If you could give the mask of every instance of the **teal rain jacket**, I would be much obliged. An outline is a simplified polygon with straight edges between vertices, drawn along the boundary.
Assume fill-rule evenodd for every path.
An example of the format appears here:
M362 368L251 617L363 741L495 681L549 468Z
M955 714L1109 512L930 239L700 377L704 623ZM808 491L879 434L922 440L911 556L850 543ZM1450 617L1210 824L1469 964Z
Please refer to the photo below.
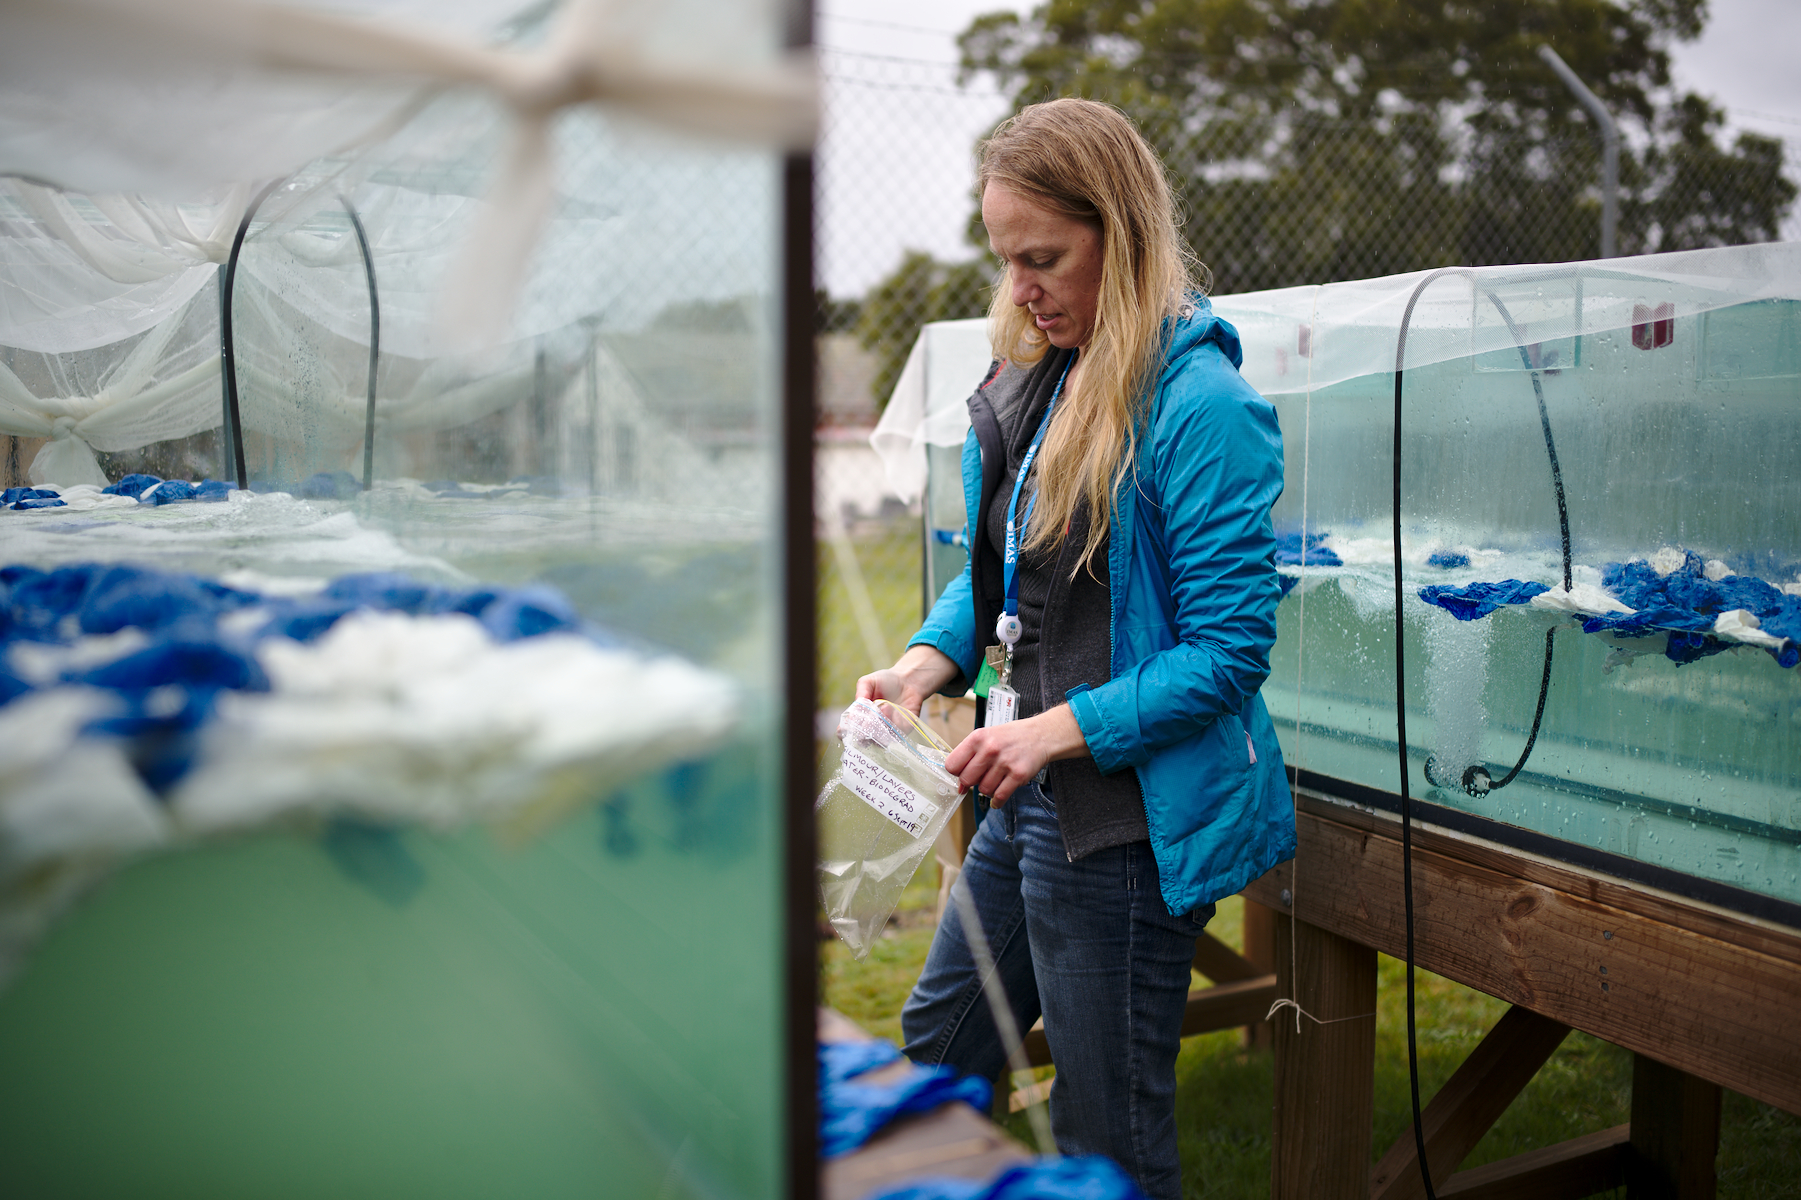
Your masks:
M1280 593L1270 512L1283 487L1283 452L1276 411L1238 374L1243 352L1235 329L1217 318L1204 298L1173 322L1169 351L1127 481L1118 498L1110 529L1111 679L1100 687L1074 689L1067 698L1098 768L1105 774L1136 767L1166 906L1176 915L1235 892L1296 852L1294 813L1278 742L1259 690L1268 673ZM930 644L950 657L972 681L993 629L981 627L968 566L947 588L910 644ZM981 535L982 447L973 426L961 458L968 515L964 544L974 547Z

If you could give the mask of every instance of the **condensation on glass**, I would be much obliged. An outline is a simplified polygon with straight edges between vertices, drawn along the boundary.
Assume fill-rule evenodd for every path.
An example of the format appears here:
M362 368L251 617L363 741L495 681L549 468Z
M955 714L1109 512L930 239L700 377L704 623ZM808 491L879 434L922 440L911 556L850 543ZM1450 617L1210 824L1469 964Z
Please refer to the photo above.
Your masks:
M1769 629L1730 637L1705 585L1756 580L1793 600L1801 587L1801 258L1794 246L1761 246L1556 267L1494 268L1444 274L1423 287L1409 323L1399 444L1409 781L1415 796L1581 846L1789 902L1801 902L1801 674L1792 668L1796 647ZM1266 699L1291 767L1391 794L1398 792L1391 510L1396 347L1407 302L1425 276L1222 298L1216 306L1244 335L1246 376L1279 407L1287 454L1286 490L1275 511L1285 589ZM1561 591L1563 543L1548 446L1554 447L1564 484L1575 604L1512 603L1470 621L1421 598L1422 590L1513 580ZM1685 576L1703 614L1661 613L1638 630L1600 622L1629 563L1656 588ZM1540 699L1549 629L1554 655L1536 741L1517 777L1503 789L1463 786L1473 768L1498 782L1521 761Z
M1770 244L1593 263L1444 272L1421 289L1406 328L1401 505L1409 788L1416 797L1556 839L1535 847L1593 863L1596 851L1743 891L1708 895L1801 902L1801 672L1795 622L1801 590L1801 247ZM1399 791L1395 675L1395 585L1391 521L1396 349L1421 274L1213 299L1214 309L1240 332L1246 378L1278 407L1286 454L1285 491L1273 514L1284 590L1265 697L1290 766L1390 804ZM928 598L962 569L964 402L990 361L981 321L927 326L874 438L895 487L927 496ZM1561 609L1516 602L1469 621L1421 598L1421 591L1517 581L1516 599L1563 587L1563 540L1548 446L1558 454L1569 530L1572 601ZM1609 581L1628 565L1662 582L1684 576L1702 611L1651 614L1642 630L1607 628ZM1768 603L1774 593L1788 606L1787 618L1716 628L1736 603ZM1537 737L1522 765L1544 679L1546 630L1554 645Z

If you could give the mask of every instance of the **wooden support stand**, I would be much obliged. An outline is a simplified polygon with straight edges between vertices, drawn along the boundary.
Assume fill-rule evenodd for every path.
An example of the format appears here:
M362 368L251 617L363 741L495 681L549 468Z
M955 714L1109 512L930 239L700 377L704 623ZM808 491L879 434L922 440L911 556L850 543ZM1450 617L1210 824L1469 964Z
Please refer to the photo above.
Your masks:
M975 833L975 823L971 799L966 796L959 800L955 811L938 837L934 847L934 856L939 875L939 883L935 912L935 922L942 922L949 900L949 892L959 874L967 848ZM974 729L975 701L973 696L957 698L931 696L922 705L920 715L922 722L953 748Z
M1623 1177L1629 1126L1621 1125L1471 1170L1458 1172L1435 1190L1442 1200L1578 1200L1617 1187Z
M1413 835L1419 966L1786 1110L1801 1113L1801 1024L1770 1020L1801 994L1801 933L1460 835L1419 826ZM1294 885L1294 863L1278 867L1245 890L1248 898L1279 907L1281 891L1292 888L1297 918L1393 956L1404 954L1399 827L1394 816L1325 800L1302 790L1298 819L1300 886Z
M1245 959L1262 975L1274 975L1276 971L1276 915L1273 910L1252 900L1247 895L1243 900L1243 921L1242 936ZM1259 1021L1245 1027L1245 1044L1248 1049L1269 1050L1272 1045L1272 1024L1267 1021Z
M1629 1200L1713 1200L1722 1093L1719 1087L1640 1055L1635 1057L1631 1122L1467 1171L1452 1173L1565 1038L1569 1028L1516 1005L1503 1018L1422 1111L1422 1124L1437 1195L1444 1200L1578 1200L1625 1184ZM1412 1128L1403 1133L1372 1172L1370 1200L1415 1200L1424 1196Z
M1619 1183L1620 1149L1625 1139L1625 1127L1491 1165L1480 1172L1452 1174L1570 1032L1569 1027L1515 1005L1423 1108L1421 1122L1436 1193L1440 1196L1481 1197L1492 1200L1515 1195L1532 1200L1575 1200ZM1419 1169L1415 1133L1409 1126L1371 1172L1371 1200L1422 1200L1426 1193Z
M1630 1134L1631 1154L1626 1165L1628 1200L1713 1200L1722 1102L1722 1088L1640 1054L1634 1057Z
M1272 1140L1272 1200L1364 1200L1369 1194L1368 1158L1372 1124L1376 972L1375 951L1306 923L1279 918L1275 924L1278 992L1295 1000L1304 1011L1297 1033L1295 1012L1285 1008L1272 1020L1275 1052L1274 1121Z
M1416 956L1421 966L1515 1004L1421 1113L1435 1193L1445 1200L1574 1200L1624 1185L1631 1200L1712 1200L1722 1095L1718 1081L1793 1112L1801 1109L1801 1032L1765 1018L1801 987L1801 936L1792 930L1573 870L1563 864L1426 827L1415 828ZM1393 817L1303 792L1298 819L1300 855L1247 889L1246 897L1272 906L1294 899L1296 918L1277 912L1277 969L1282 991L1322 1021L1359 1007L1345 998L1369 983L1363 1010L1374 1010L1374 950L1403 954L1398 827ZM1367 1174L1373 1023L1318 1027L1285 1011L1275 1023L1276 1104L1273 1197L1370 1195L1371 1200L1410 1200L1424 1195L1411 1127ZM1574 1026L1635 1051L1631 1123L1463 1172L1456 1168L1562 1041ZM1291 929L1297 966L1292 984L1286 959Z

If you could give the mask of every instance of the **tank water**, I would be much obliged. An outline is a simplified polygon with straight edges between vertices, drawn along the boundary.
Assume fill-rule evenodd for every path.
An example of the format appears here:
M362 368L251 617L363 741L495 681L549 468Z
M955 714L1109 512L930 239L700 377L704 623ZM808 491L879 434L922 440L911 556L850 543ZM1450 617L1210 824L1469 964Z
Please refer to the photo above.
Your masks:
M1425 798L1539 833L1801 903L1801 673L1792 667L1801 634L1801 258L1794 247L1763 247L1558 268L1501 268L1433 281L1422 300L1405 373L1401 513L1411 788ZM1288 453L1287 489L1275 513L1288 588L1265 696L1291 766L1386 792L1397 792L1391 503L1397 304L1420 280L1412 278L1221 299L1217 307L1244 332L1247 373L1279 407ZM1573 598L1561 608L1516 602L1469 621L1421 597L1422 590L1514 581L1562 590L1563 547L1544 425L1549 423L1567 499ZM1541 725L1529 762L1504 790L1461 787L1468 766L1501 780L1526 747L1542 686L1547 629L1555 646ZM1763 597L1763 629L1714 624L1735 595ZM1624 584L1633 573L1695 607L1652 609Z

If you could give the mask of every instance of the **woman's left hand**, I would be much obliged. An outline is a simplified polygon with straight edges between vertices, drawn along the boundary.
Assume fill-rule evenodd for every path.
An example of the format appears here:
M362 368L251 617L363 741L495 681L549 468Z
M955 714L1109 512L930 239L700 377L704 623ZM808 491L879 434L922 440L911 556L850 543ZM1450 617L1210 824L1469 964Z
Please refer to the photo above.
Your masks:
M1081 730L1066 703L1033 717L973 731L946 757L945 768L967 788L975 788L997 806L1005 804L1016 790L1033 779L1049 761L1086 756L1089 752Z

